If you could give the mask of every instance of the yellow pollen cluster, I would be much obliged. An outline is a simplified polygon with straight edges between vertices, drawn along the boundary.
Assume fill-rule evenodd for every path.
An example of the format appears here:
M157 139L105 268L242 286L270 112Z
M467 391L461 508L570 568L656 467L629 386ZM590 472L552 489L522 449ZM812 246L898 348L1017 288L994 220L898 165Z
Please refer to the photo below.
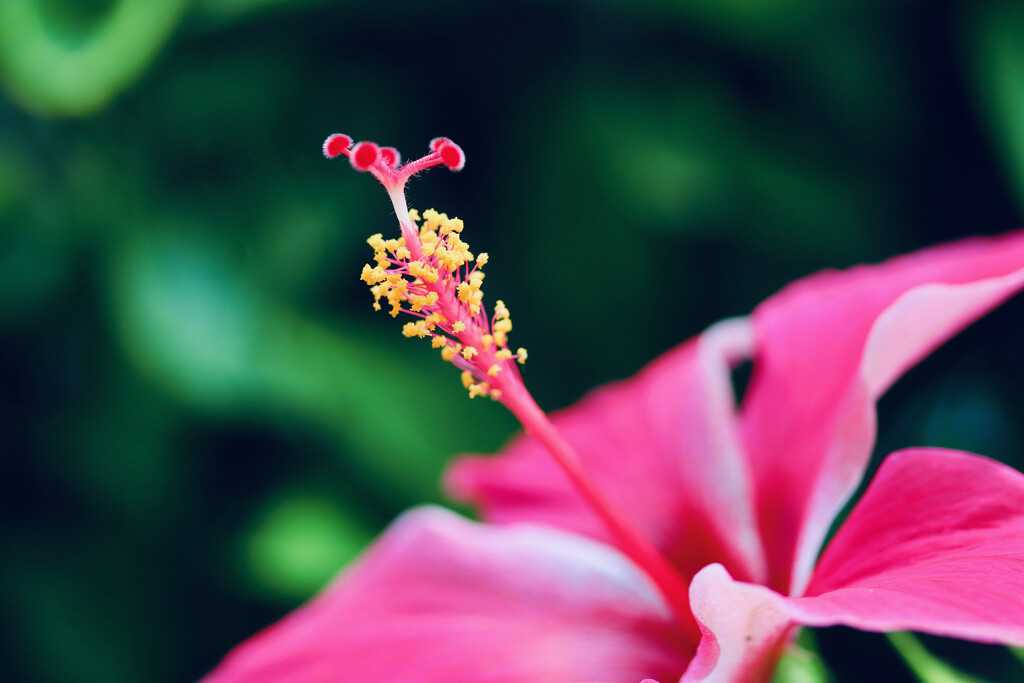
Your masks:
M405 237L385 240L381 234L374 234L366 241L374 251L374 264L365 264L359 277L370 286L374 310L381 310L381 300L388 302L392 317L403 311L419 318L404 325L402 331L405 337L430 338L432 347L440 350L443 359L463 369L462 381L470 396L489 396L496 400L503 394L499 387L503 381L515 381L518 376L515 372L510 380L499 379L506 363L512 361L525 362L526 350L520 347L514 355L507 345L507 336L512 328L509 311L501 300L496 303L492 319L488 320L482 306L484 274L480 268L490 259L485 252L475 257L461 237L464 227L463 221L430 209L420 214L415 210L408 211L416 244L407 243Z
M512 327L509 311L502 301L498 300L495 306L495 310L493 328L493 340L501 347L507 346L507 334L511 331Z

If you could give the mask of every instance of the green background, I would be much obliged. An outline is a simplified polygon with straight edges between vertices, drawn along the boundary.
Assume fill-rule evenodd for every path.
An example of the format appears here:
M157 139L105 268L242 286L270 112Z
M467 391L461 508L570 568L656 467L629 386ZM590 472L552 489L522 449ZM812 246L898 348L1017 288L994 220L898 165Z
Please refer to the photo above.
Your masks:
M437 477L452 454L496 451L516 426L497 404L467 400L456 376L425 343L402 340L397 322L373 311L357 272L370 255L365 237L397 230L385 195L370 178L320 156L320 142L333 131L396 146L413 158L438 134L453 137L468 153L463 173L432 172L412 185L409 205L459 215L474 249L491 253L487 297L507 301L516 324L511 343L531 349L524 377L542 406L557 409L601 382L629 375L651 358L722 317L743 314L786 282L817 269L874 260L964 235L1003 232L1024 223L1024 10L1020 3L983 0L655 0L355 3L320 0L1 0L0 11L0 663L0 678L18 681L179 681L199 678L232 646L310 596L400 510L422 501L441 501ZM1024 304L1011 302L911 372L881 403L879 455L907 445L944 445L984 453L1022 467ZM831 628L818 634L820 650L839 681L912 679L882 636ZM979 675L1006 681L1022 672L1003 649L927 638L928 647Z

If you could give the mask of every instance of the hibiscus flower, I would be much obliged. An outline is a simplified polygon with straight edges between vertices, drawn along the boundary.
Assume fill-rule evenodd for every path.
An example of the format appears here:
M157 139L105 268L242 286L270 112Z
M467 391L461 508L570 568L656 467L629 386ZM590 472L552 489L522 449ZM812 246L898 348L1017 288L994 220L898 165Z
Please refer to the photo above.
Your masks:
M402 225L402 239L370 238L378 265L363 270L376 298L419 318L405 327L406 336L426 337L458 368L471 395L489 395L509 407L528 429L496 457L474 456L458 459L445 477L452 497L478 506L483 523L432 506L409 511L316 599L235 649L207 679L211 683L260 681L509 682L623 681L767 681L798 626L841 625L872 631L912 630L991 643L1024 644L1024 474L977 455L933 448L903 450L886 457L869 487L822 552L830 527L862 481L876 435L876 401L898 377L938 345L1024 286L1024 234L962 241L870 266L818 273L789 286L759 306L749 317L724 321L650 363L633 378L598 389L548 421L528 396L516 368L527 352L508 348L509 313L501 301L490 319L482 311L478 257L461 240L462 223L431 211L421 219L405 205L404 184L412 174L436 164L461 169L466 157L450 140L437 139L427 156L402 166L395 150L332 135L323 148L328 157L342 155L386 184ZM737 406L730 370L745 359L753 363L749 390Z

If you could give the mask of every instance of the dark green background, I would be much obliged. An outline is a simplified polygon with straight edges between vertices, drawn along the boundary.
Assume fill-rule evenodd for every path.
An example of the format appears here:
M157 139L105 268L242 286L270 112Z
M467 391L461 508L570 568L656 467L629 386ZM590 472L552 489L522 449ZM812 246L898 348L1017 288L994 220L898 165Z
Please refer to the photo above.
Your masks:
M320 156L320 142L333 131L397 146L411 158L436 134L454 137L469 155L462 174L435 171L412 185L409 204L460 215L473 248L491 253L487 296L506 300L516 321L511 343L531 349L524 377L543 407L559 408L602 381L629 375L649 359L722 317L744 313L787 281L817 269L873 260L959 236L1007 231L1024 222L1024 12L1020 3L982 0L677 0L362 3L293 0L1 0L0 11L0 664L4 681L191 681L210 668L228 648L307 598L401 509L439 496L436 477L451 454L496 450L515 428L500 406L466 399L454 372L427 345L402 339L396 321L374 312L357 272L369 256L366 235L396 230L385 195L370 178ZM1024 305L1017 301L974 327L909 375L881 403L879 455L911 444L961 447L1023 465ZM882 637L833 628L818 635L823 654L840 681L909 680ZM927 644L992 681L1020 675L1005 650L932 639Z

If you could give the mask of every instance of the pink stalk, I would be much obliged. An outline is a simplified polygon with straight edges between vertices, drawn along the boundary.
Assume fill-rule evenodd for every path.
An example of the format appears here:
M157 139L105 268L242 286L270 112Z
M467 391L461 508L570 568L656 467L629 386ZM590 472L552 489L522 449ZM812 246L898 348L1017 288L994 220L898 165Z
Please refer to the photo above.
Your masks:
M504 403L528 432L540 441L569 478L578 491L607 527L620 550L648 574L674 612L679 623L695 637L699 637L699 631L690 609L687 585L649 540L636 530L623 513L609 500L583 468L579 456L561 435L521 382L522 389L514 399L506 399Z

